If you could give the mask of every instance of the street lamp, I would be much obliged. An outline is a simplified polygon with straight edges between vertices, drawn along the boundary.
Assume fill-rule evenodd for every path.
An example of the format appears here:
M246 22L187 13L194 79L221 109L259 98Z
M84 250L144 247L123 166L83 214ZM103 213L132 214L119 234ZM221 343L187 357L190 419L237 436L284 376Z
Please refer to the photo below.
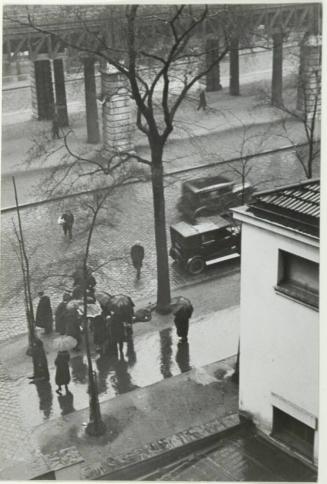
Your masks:
M83 326L85 338L85 342L88 365L88 369L89 387L88 391L89 393L89 422L86 427L86 433L91 436L100 436L104 434L106 430L106 427L102 419L100 410L100 406L98 396L98 392L96 374L93 367L91 356L89 339L88 326L89 320L97 314L92 314L92 316L88 314L88 306L94 306L93 304L87 305L85 300L83 311Z

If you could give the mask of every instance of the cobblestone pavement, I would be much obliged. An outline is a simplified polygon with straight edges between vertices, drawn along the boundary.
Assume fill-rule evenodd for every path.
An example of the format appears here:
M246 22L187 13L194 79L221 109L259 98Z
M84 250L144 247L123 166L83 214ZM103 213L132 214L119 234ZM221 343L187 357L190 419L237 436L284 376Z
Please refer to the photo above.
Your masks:
M19 402L11 380L0 361L0 427L1 431L0 448L0 479L4 469L12 467L15 462L17 468L28 465L29 469L28 474L20 474L27 476L31 474L35 475L45 473L47 469L41 456L41 454L35 441L31 436L30 432L28 432L23 424Z
M136 300L147 298L152 301L156 293L156 261L154 239L152 197L151 186L149 182L133 184L119 189L110 199L110 205L95 231L92 242L90 262L93 267L102 266L97 274L98 288L113 293L128 293ZM34 295L42 286L52 297L54 307L60 300L63 287L72 285L69 276L80 259L80 253L85 250L85 235L78 234L83 228L83 215L80 208L81 202L78 198L67 201L57 202L23 210L22 217L25 237L31 260ZM16 245L12 222L15 217L13 211L1 215L1 282L0 340L25 332L26 328L22 296L21 275L15 252ZM252 160L253 168L249 180L258 187L264 188L298 181L303 178L301 167L292 152L285 152L282 156L278 154L260 157ZM179 220L176 204L180 191L180 181L199 176L224 173L235 179L235 173L224 165L166 178L166 194L167 232L170 224ZM173 265L170 266L172 288L220 275L221 270L219 265L196 277L191 277ZM64 240L57 218L68 205L76 215L76 227L73 243ZM136 281L129 255L131 245L139 239L145 247L145 257L141 281Z
M244 434L223 438L217 446L216 450L209 452L205 455L201 451L201 456L194 454L172 466L172 469L155 478L155 480L172 481L290 481L316 481L317 476L315 472L270 444L258 436L250 432L244 435ZM153 479L152 475L149 480Z

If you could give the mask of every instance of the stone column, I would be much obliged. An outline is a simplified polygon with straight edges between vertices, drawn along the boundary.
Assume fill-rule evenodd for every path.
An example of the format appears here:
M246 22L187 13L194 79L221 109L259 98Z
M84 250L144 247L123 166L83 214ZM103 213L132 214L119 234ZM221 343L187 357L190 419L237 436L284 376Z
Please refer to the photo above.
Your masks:
M271 91L272 93L272 97L271 101L273 105L277 106L281 106L283 103L282 95L283 75L282 71L283 59L283 37L282 33L273 33L273 47L272 70L272 87Z
M239 78L239 40L238 36L233 36L231 40L230 57L230 94L236 96L240 95Z
M297 98L297 109L305 114L309 117L313 115L315 110L317 115L320 116L321 112L321 65L322 43L322 37L319 35L306 35L301 45L299 75Z
M95 144L99 142L100 136L99 130L98 113L96 94L95 69L95 60L91 57L86 57L88 58L83 58L84 72L85 99L86 107L87 136L87 142Z
M64 71L63 60L62 58L58 58L53 60L54 76L54 80L56 96L56 105L58 110L59 126L63 127L69 125L68 118L67 106L65 84Z
M51 73L51 64L49 59L44 60L35 60L33 64L34 64L34 76L32 76L32 107L34 102L34 109L37 106L36 112L38 120L45 120L52 119L54 102L54 98L53 91ZM35 92L34 100L33 102L33 89ZM36 105L35 107L35 97L36 99Z
M206 91L217 91L222 89L220 82L220 67L218 61L207 74L206 77ZM214 38L208 38L206 42L206 62L207 68L219 59L219 43L218 39Z
M131 102L130 95L127 88L127 80L122 74L110 66L111 69L101 70L102 88L103 118L103 138L104 148L110 151L129 151L133 150L133 145L132 141L134 132L134 126L132 125Z
M38 119L38 105L37 98L36 81L35 70L35 66L33 61L30 61L29 65L30 71L30 79L31 93L32 113L32 118L34 119Z

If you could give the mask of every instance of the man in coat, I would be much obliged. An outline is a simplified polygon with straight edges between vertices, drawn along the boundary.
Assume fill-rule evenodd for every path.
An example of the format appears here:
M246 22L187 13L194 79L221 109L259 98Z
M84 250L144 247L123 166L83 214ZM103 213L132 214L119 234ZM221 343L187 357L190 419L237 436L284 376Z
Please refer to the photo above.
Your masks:
M53 317L51 305L49 297L45 295L43 291L39 291L38 295L40 299L37 307L36 316L36 326L44 329L45 334L51 333L53 328Z
M137 272L137 279L141 278L140 277L144 256L144 248L140 243L138 240L132 247L130 252L133 265Z
M68 233L69 239L70 240L72 240L72 230L74 222L74 217L71 211L69 210L67 210L61 217L62 221L63 219L64 221L62 225L65 237Z

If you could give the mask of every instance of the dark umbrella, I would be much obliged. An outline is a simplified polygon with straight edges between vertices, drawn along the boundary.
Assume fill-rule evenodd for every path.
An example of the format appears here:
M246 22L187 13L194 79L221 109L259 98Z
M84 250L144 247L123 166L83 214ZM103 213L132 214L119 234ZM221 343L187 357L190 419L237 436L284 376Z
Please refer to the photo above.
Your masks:
M114 296L110 295L109 293L100 291L96 291L95 293L95 297L96 299L104 310L111 310L112 301Z
M134 309L133 311L134 304L131 298L130 297L125 295L120 294L113 296L113 297L111 301L112 311L117 315L123 318L124 319L130 319L133 317Z
M184 314L188 320L192 315L193 311L193 306L191 302L188 298L181 296L179 296L175 298L174 297L171 306L173 310L173 314L175 314L175 316L178 312L179 314L184 313Z

